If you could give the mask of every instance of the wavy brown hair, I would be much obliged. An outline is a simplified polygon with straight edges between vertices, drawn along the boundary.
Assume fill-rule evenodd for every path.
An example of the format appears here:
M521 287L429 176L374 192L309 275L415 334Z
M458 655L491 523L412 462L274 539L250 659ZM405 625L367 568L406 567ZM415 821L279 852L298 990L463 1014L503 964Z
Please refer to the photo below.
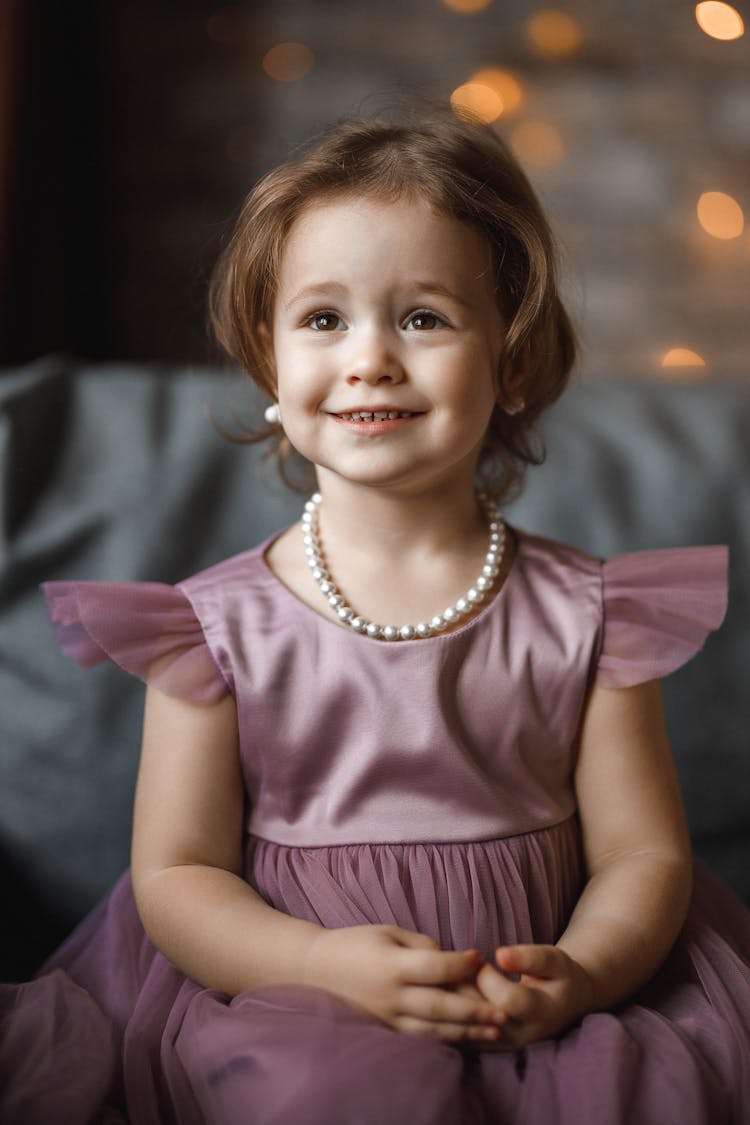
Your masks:
M543 460L543 446L534 428L540 414L564 389L576 357L576 337L558 291L556 247L547 219L527 178L507 144L491 127L444 110L401 122L355 118L339 122L286 163L263 176L246 199L230 239L215 268L210 295L211 322L218 341L268 395L275 397L275 368L269 340L281 258L290 226L311 203L344 195L368 195L382 200L423 199L440 212L476 227L490 244L499 307L507 328L498 374L498 401L490 421L478 468L481 484L504 497L520 482L526 465ZM276 427L245 434L240 440L252 441L275 437L283 474L291 445ZM516 414L507 410L515 403L524 405Z

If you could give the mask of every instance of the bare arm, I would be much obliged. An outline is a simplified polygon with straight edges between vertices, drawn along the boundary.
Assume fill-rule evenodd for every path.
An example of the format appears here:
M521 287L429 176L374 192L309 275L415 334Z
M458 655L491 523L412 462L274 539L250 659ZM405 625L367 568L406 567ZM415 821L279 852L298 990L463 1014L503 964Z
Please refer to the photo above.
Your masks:
M494 1006L479 997L464 997L444 987L472 978L481 960L475 951L443 952L430 937L391 926L358 926L332 930L288 915L269 906L243 878L243 792L234 701L228 697L213 706L196 706L148 689L142 751L135 803L132 861L133 892L145 930L156 946L180 969L197 982L233 995L250 988L275 983L302 983L324 988L362 1007L399 1030L454 1040L497 1037Z
M191 705L148 688L140 766L135 798L132 855L132 876L135 899L146 932L157 947L184 972L202 984L233 995L254 985L291 980L319 926L285 916L267 905L242 878L243 786L239 761L235 702L230 696L209 707Z
M659 682L655 681L627 689L594 689L587 709L575 779L583 834L584 856L589 880L558 946L582 965L594 984L592 1003L595 1008L608 1008L631 995L653 975L669 951L685 919L691 891L691 849L679 787L666 734Z
M477 977L480 993L504 1009L508 1017L502 1040L513 1048L556 1033L588 1012L612 1008L648 981L663 961L685 920L691 889L690 844L677 780L667 740L659 684L655 681L627 689L593 688L586 710L575 777L588 881L557 946L512 946L497 951L496 959L502 972L521 973L520 982L510 981L488 964Z

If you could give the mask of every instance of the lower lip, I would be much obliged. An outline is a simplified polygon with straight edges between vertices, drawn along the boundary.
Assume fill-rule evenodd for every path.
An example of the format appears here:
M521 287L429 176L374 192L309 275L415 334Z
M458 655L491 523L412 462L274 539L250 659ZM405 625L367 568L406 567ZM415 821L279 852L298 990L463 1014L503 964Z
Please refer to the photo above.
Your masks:
M407 417L367 422L342 419L336 415L331 415L334 421L350 432L362 435L373 436L388 433L418 420L422 415L418 414Z

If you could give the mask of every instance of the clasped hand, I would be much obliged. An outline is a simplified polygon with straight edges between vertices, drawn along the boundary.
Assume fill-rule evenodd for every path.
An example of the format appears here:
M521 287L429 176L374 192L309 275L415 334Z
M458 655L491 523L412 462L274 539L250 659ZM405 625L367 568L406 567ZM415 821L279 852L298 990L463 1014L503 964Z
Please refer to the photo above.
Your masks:
M325 988L369 1012L393 1028L410 1034L433 1036L449 1042L465 1041L499 1049L519 1049L527 1044L556 1034L586 1011L592 991L590 979L581 966L560 949L549 945L521 945L499 948L496 954L498 968L483 962L478 951L443 951L431 937L388 925L367 925L320 931L308 950L304 965L304 979L315 986Z

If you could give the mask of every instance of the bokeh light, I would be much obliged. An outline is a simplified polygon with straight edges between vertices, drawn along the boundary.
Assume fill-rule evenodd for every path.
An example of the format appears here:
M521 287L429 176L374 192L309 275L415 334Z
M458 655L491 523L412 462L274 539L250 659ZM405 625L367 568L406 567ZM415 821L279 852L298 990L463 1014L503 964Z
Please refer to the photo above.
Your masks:
M667 351L661 359L661 368L706 368L705 360L696 352L690 349L680 347L676 347Z
M699 26L710 37L725 41L739 39L744 33L744 22L739 12L729 4L712 0L696 4L695 16Z
M469 84L478 84L486 87L498 95L502 103L502 116L508 116L516 112L523 105L524 95L523 88L519 80L509 71L494 67L485 67L472 74L468 80Z
M295 82L306 76L314 66L314 55L311 49L302 43L294 42L282 42L269 49L264 56L262 62L263 69L269 77L282 82Z
M581 46L582 34L579 26L575 20L565 12L549 9L542 9L534 14L527 22L526 28L531 44L537 52L544 55L561 57L573 54Z
M470 14L487 8L492 2L492 0L442 0L445 7L452 11L464 14Z
M561 134L554 126L542 121L529 120L516 126L510 134L510 140L514 150L523 165L538 167L549 167L558 163L563 158L564 146Z
M696 211L699 223L706 232L716 238L727 240L737 238L744 232L744 216L741 206L733 197L725 193L713 191L703 193L698 200Z
M455 113L460 116L476 117L488 124L494 121L503 113L503 101L500 95L488 86L475 82L468 82L454 89L450 97L450 103Z

